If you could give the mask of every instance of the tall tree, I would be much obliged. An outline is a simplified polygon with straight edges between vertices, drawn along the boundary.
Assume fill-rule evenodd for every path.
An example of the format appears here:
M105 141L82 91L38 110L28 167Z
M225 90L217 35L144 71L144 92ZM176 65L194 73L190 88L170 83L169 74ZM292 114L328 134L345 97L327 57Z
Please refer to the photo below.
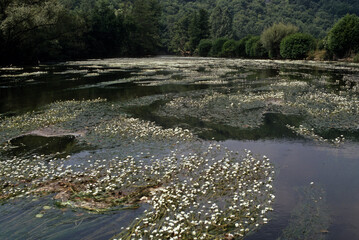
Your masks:
M146 54L151 54L155 53L160 46L160 24L161 10L161 6L158 0L135 0L133 7L132 14L132 20L134 24L135 29L132 29L132 34L131 39L133 42L133 54L141 55Z
M267 49L270 58L280 58L280 44L283 38L298 31L297 27L291 24L287 24L279 23L278 24L274 24L270 27L264 30L262 34L261 35L260 40L262 43L265 49Z
M209 16L207 11L201 8L198 12L194 12L189 26L189 38L190 36L189 43L191 52L194 52L199 43L202 39L206 39L209 38L210 33L209 28Z
M227 8L223 9L219 6L218 6L213 9L210 19L211 33L211 37L214 38L218 38L223 37L228 38L232 38L232 17L230 12Z
M121 15L116 13L114 6L107 0L97 0L95 4L91 11L90 19L91 27L90 25L91 30L87 33L89 41L89 50L92 50L92 54L98 57L109 56L115 56L121 54L121 49L123 42L124 30L123 23L123 19Z
M6 0L1 2L0 17L0 32L1 44L0 48L1 60L13 62L17 60L37 60L39 51L41 51L40 46L45 42L51 42L56 43L56 40L63 34L64 34L70 30L62 25L67 22L68 13L62 4L56 0L41 0L37 1L27 0L10 1Z
M177 53L183 55L187 55L189 50L189 31L190 17L187 15L185 15L177 22L176 23L172 33L172 37L169 49L175 53Z

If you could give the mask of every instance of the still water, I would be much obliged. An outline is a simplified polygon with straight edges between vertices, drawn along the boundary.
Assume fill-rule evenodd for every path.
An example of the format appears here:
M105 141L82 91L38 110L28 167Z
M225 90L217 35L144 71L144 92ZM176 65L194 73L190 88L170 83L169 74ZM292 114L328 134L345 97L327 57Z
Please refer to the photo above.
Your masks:
M69 100L81 101L99 99L107 99L105 103L100 102L97 109L92 108L85 114L79 115L69 124L60 126L81 133L85 129L109 121L120 113L138 119L151 122L166 129L186 128L203 143L215 143L241 153L245 149L249 149L255 154L267 156L275 167L274 186L275 201L268 216L269 222L244 238L249 239L359 239L359 64L293 61L245 60L200 58L158 57L139 59L113 59L81 61L47 64L38 66L0 68L0 120L8 124L18 116L46 116L47 110ZM119 233L151 206L146 203L140 204L137 209L119 210L98 214L78 208L59 206L55 204L51 194L42 197L29 195L0 201L0 239L109 239ZM147 151L157 156L165 155L173 144L169 140L145 142L141 145L121 144L115 139L99 139L88 134L87 145L82 142L43 142L32 139L26 141L35 142L35 147L28 143L9 151L5 146L0 154L3 160L17 156L28 157L32 154L43 154L51 158L55 152L69 157L63 164L74 164L92 156L111 157L125 155L134 155ZM36 124L10 128L3 127L0 140L4 142L17 136L38 129ZM191 144L179 146L183 153L192 151ZM7 179L5 168L2 164L0 179ZM38 128L49 127L40 123ZM67 116L65 111L59 115Z

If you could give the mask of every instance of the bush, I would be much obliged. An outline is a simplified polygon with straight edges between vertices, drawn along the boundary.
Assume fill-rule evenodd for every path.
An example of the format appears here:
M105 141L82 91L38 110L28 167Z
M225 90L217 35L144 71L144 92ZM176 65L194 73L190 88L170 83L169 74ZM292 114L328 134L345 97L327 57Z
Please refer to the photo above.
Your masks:
M223 46L226 41L228 41L228 39L226 38L218 38L220 39L216 39L213 43L213 45L211 49L210 54L212 56L219 56L221 54Z
M209 39L202 39L199 44L198 47L198 54L203 57L209 56L208 55L212 47L212 41Z
M267 53L266 49L265 49L260 41L260 37L258 36L253 36L246 41L245 48L246 55L252 58L261 58L266 57Z
M359 17L353 14L351 15L348 14L339 20L333 27L330 31L328 35L328 49L338 57L350 56L353 52L357 52L359 49Z
M227 41L223 44L221 55L221 56L226 57L235 57L236 55L236 46L237 44L235 40L232 39Z
M263 31L260 38L263 45L265 49L267 49L270 58L279 58L280 56L280 44L283 38L298 31L297 27L291 24L286 25L282 23L277 23L279 24L275 24L268 28Z
M315 40L311 35L307 34L300 33L296 33L286 37L281 41L280 48L280 53L283 58L290 59L303 59L307 57L310 50L315 50L315 44L316 46Z
M326 48L326 39L321 39L323 40L319 40L317 43L317 50L325 50Z
M359 53L358 53L354 56L353 60L354 61L352 62L359 63Z
M236 56L239 57L247 57L246 50L246 43L252 36L250 35L248 36L247 36L243 38L238 42L237 41L236 52Z

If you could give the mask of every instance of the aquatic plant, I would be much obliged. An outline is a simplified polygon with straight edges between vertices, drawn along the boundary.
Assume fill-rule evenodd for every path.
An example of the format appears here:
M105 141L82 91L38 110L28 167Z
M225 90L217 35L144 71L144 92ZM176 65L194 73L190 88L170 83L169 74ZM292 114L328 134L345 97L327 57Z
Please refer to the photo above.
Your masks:
M181 128L165 129L150 122L120 114L115 117L111 113L109 118L103 117L95 121L88 119L93 124L84 124L88 134L79 137L92 144L96 144L96 139L100 140L97 144L110 147L117 146L113 141L125 144L124 149L130 144L137 146L156 141L169 143L170 148L160 154L159 150L133 155L126 155L126 151L107 159L102 152L83 157L75 156L58 157L59 154L14 156L8 158L6 154L0 164L0 199L4 200L32 195L47 195L51 193L58 205L85 209L98 212L128 208L136 208L140 202L148 202L152 206L140 222L135 221L136 233L152 238L171 235L189 239L197 236L205 239L238 236L242 237L268 222L267 212L272 210L271 205L274 198L272 184L274 172L272 165L267 157L257 158L248 149L243 157L213 143L206 148L190 131ZM86 112L88 104L100 103L108 105L103 99L93 101L71 101L63 103L56 103L46 107L43 113L28 113L21 116L7 118L3 121L9 123L8 128L13 129L27 130L32 127L41 127L59 123L63 126L72 125L84 114L88 117L92 115ZM77 110L68 115L60 114L64 107ZM11 143L6 143L1 151L5 152L12 148ZM20 121L30 115L29 121L35 125ZM169 231L171 226L176 227L178 233ZM153 237L147 234L146 231L154 233ZM82 125L75 124L77 129ZM258 99L257 95L251 98ZM146 220L149 224L143 224ZM126 235L126 231L120 234Z
M328 140L330 139L326 139L321 136L320 136L314 132L314 128L310 129L307 128L302 125L299 125L299 127L292 126L288 124L285 126L290 129L297 134L303 137L316 141L324 143L331 143L335 145L339 145L343 143L345 141L345 137L342 135L339 136L334 139Z
M175 139L186 140L193 139L193 134L189 130L180 128L170 129L164 129L161 127L156 125L152 122L144 121L136 118L132 118L121 116L107 122L103 122L92 130L103 137L108 138L120 137L121 139L128 138L133 138L134 140L143 139L154 139L158 138Z
M0 118L0 142L6 141L15 136L37 129L55 125L61 123L68 122L77 118L81 113L97 104L102 103L106 101L105 99L96 99L94 100L90 100L78 101L74 100L66 101L61 101L55 102L39 110L13 116Z
M267 217L267 212L272 210L271 205L274 198L272 185L274 170L267 157L257 158L247 149L244 157L239 157L238 153L225 150L222 157L216 156L221 149L221 145L210 145L207 151L199 154L182 155L178 160L171 160L175 164L171 174L166 176L172 176L172 180L153 193L152 198L149 202L153 208L146 211L144 216L138 219L115 238L120 239L222 239L242 238L269 221Z
M327 239L327 235L331 222L330 212L327 205L326 200L326 193L324 189L313 182L308 186L303 187L299 188L300 200L297 205L292 212L291 217L287 226L283 230L282 236L277 239L280 240L285 240L289 239L294 240L322 240Z
M263 119L263 115L266 111L269 105L278 103L282 101L284 95L283 92L263 92L257 93L238 91L238 92L230 94L216 92L204 94L197 97L191 97L193 96L175 98L160 109L159 114L166 116L175 116L179 118L186 116L195 117L205 121L210 121L224 124L235 127L248 128L255 128L262 124Z
M329 93L318 91L310 92L296 97L294 101L286 103L289 106L300 111L306 115L305 123L313 128L321 130L335 128L333 129L346 130L356 130L359 125L359 101L358 96L346 94L342 96L333 93Z

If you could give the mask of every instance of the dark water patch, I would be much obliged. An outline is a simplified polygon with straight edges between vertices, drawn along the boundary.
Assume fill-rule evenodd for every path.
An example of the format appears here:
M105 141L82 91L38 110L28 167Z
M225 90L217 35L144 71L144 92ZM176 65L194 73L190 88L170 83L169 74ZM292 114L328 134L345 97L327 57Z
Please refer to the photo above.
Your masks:
M0 205L0 209L2 213L0 217L0 223L1 227L0 236L1 239L32 239L36 240L41 239L55 239L59 240L76 239L92 239L96 240L109 239L113 236L121 231L121 227L127 226L146 209L146 206L130 211L123 211L99 215L80 210L74 211L68 208L59 208L55 206L53 201L47 197L43 198L20 200L14 200L4 205Z
M4 154L10 154L19 156L25 154L43 154L47 155L54 154L61 155L59 154L66 155L81 151L85 149L85 146L78 141L74 135L49 136L44 136L32 134L24 135L12 139L8 141L11 145L10 151Z
M298 224L292 224L290 228L292 234L297 230L302 229L298 236L303 238L297 239L313 239L311 235L305 238L302 226L309 223L308 231L316 229L317 237L323 236L326 239L334 240L339 239L358 239L357 225L359 221L358 209L355 207L358 196L355 191L359 186L356 169L359 164L357 154L358 148L357 144L348 143L340 148L333 148L327 145L313 145L305 141L294 142L276 141L240 141L230 140L224 142L224 145L233 149L240 149L245 148L250 149L260 154L264 154L274 161L277 167L276 171L277 173L275 186L276 192L276 199L273 212L271 218L272 220L258 232L248 238L252 240L257 239L276 239L283 234L283 230L295 221L299 221ZM311 196L322 197L322 202L316 201ZM324 191L325 195L317 195ZM311 222L310 218L317 219ZM321 208L310 209L317 206ZM328 217L331 219L328 225ZM320 214L314 214L319 211Z

